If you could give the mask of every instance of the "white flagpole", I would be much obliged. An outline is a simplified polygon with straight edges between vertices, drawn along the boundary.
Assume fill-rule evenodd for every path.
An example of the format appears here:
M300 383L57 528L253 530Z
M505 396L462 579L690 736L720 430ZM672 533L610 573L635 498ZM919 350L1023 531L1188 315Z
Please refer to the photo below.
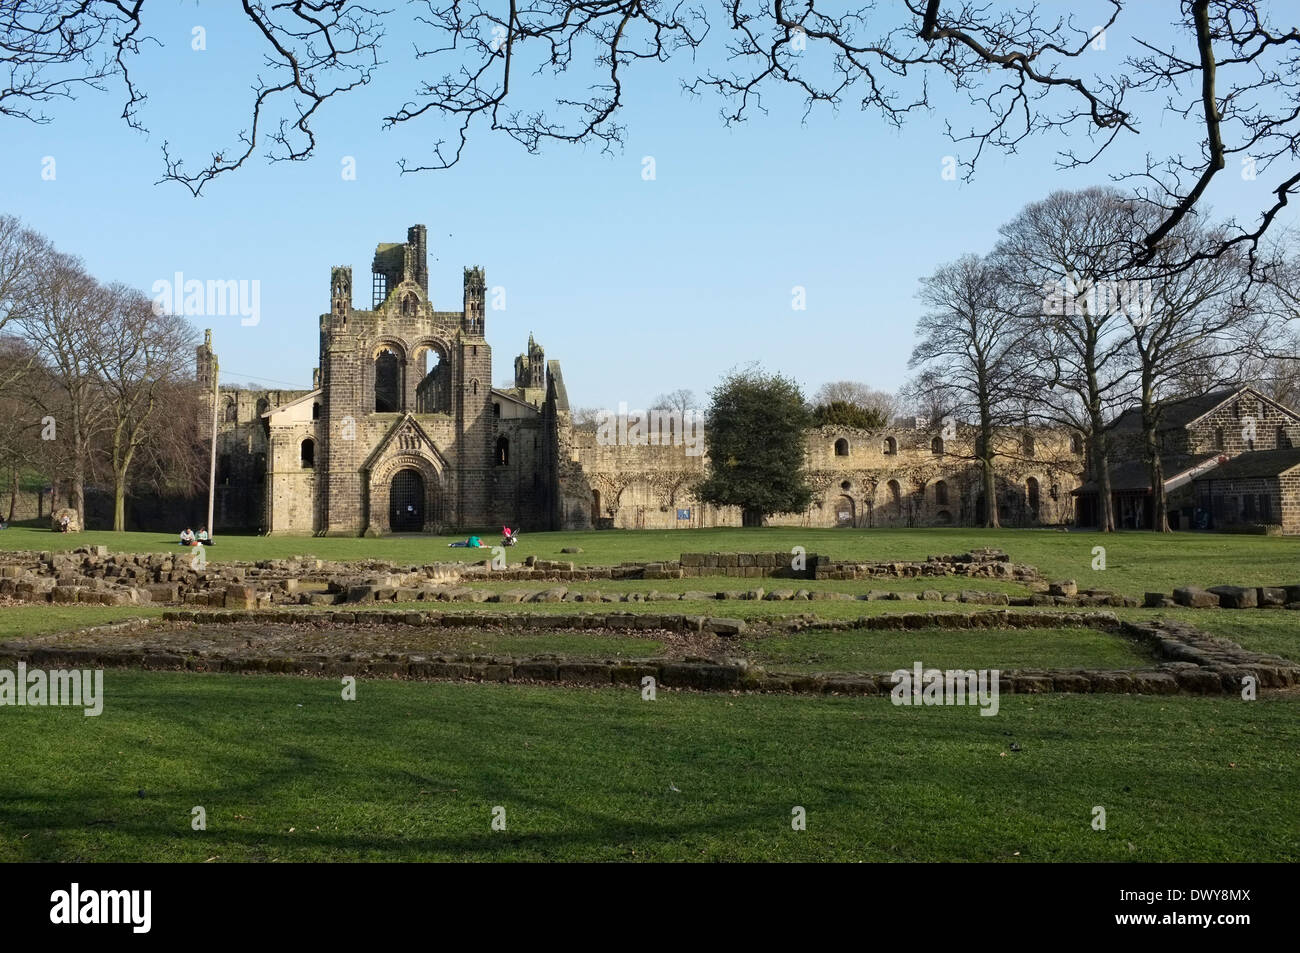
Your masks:
M215 535L214 516L215 478L217 451L218 406L219 401L218 378L218 364L214 354L212 361L212 430L211 441L207 524L209 540L213 539Z

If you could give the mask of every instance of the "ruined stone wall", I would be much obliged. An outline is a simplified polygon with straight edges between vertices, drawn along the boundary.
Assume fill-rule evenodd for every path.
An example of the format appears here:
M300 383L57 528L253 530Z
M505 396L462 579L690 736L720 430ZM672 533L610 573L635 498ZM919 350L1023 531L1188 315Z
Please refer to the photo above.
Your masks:
M294 401L312 392L299 390L263 390L219 389L218 401L216 489L214 503L215 529L257 529L265 526L267 493L267 463L270 450L268 423L261 415L269 409Z
M943 428L890 428L874 432L831 426L811 430L807 437L806 471L814 492L814 502L807 512L772 516L768 525L822 527L969 525L977 521L983 509L979 461L974 458L975 429L962 424L945 441ZM661 528L741 525L739 509L702 506L690 491L706 474L706 456L687 456L684 446L600 445L594 429L575 429L559 438L568 466L562 468L563 527L586 528L599 524L592 508L597 507L605 525L617 528ZM996 443L999 515L1004 525L1057 525L1073 521L1071 491L1081 484L1082 456L1074 452L1070 433L1041 427L1001 432ZM678 510L691 510L689 520L678 520Z
M493 526L508 525L528 532L549 528L543 489L544 457L543 442L545 438L541 417L536 415L496 418L494 428L493 459L490 475L491 522Z
M411 468L420 474L426 488L425 529L488 524L495 516L489 508L493 448L497 434L491 407L491 351L483 337L483 273L479 268L466 270L464 311L434 311L416 265L408 263L406 278L389 287L384 301L372 311L352 308L351 269L334 268L331 313L322 317L322 383L325 393L319 487L321 516L315 521L331 534L349 535L386 531L389 482L398 469ZM396 359L398 374L392 409L377 408L377 357L388 353ZM418 424L418 432L404 425L411 418ZM431 372L426 381L426 354Z

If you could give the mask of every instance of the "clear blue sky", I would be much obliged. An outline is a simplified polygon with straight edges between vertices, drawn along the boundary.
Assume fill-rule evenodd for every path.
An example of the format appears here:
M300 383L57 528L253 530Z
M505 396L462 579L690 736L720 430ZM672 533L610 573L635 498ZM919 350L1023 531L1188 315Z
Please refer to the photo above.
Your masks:
M1107 163L1069 173L1053 166L1055 143L1040 139L1015 156L988 153L971 185L941 179L943 156L964 154L944 136L944 113L958 126L970 123L970 110L933 80L937 108L896 131L852 103L803 121L799 100L771 94L768 114L739 127L724 128L716 99L692 99L678 90L690 62L641 66L627 73L626 147L612 158L595 147L551 145L534 157L505 137L478 130L457 169L401 176L399 158L421 159L448 130L431 121L383 132L380 118L407 98L418 80L442 73L410 57L410 36L389 34L384 49L385 66L373 86L329 104L316 124L318 154L303 164L253 162L211 184L199 200L175 183L158 184L163 139L194 161L230 146L247 121L249 78L257 67L250 27L236 16L236 4L186 3L146 9L150 31L164 46L147 48L136 70L150 97L141 114L151 134L131 132L118 118L122 97L117 89L50 106L55 122L42 126L0 119L0 211L15 213L63 249L81 255L95 275L149 289L158 278L257 279L261 284L261 323L245 328L233 317L210 321L226 379L306 388L317 360L317 317L327 309L331 265L353 266L357 306L369 306L369 265L376 242L403 241L410 224L428 225L431 293L436 308L460 308L462 265L483 264L489 285L506 288L507 310L488 312L487 337L494 350L496 384L506 381L530 331L564 370L572 404L642 407L662 392L686 386L702 397L729 367L754 361L792 375L810 393L827 380L852 379L892 391L905 381L917 310L916 281L946 260L991 248L999 225L1053 189L1104 183L1108 171L1200 141L1172 118L1148 114L1140 137L1130 137ZM1230 167L1211 198L1220 214L1253 210L1268 180L1246 182ZM1096 67L1108 71L1132 45L1112 33ZM1175 3L1143 4L1142 19L1158 25L1173 16ZM791 310L791 288L807 288L807 311ZM192 26L206 28L207 51L191 50ZM357 181L341 178L342 156L356 157ZM654 156L658 178L644 182L640 162ZM40 178L45 155L58 162L55 181Z

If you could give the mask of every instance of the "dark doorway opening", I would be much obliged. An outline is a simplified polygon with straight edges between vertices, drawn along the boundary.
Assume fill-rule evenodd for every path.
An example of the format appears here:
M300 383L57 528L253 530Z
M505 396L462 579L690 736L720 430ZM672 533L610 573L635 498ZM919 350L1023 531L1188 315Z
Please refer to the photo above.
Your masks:
M424 527L424 480L416 470L404 469L395 474L390 485L389 506L390 527L393 532L421 532Z

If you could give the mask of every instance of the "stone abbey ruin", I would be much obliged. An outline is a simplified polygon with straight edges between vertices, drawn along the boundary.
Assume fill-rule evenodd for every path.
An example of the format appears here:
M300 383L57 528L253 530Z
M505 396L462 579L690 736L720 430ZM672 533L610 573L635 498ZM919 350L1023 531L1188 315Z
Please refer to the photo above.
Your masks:
M691 495L709 460L676 442L642 445L600 439L595 427L575 425L560 365L531 337L515 360L513 387L493 388L492 353L487 342L484 269L465 268L460 309L436 310L430 294L425 226L411 226L405 243L380 243L373 257L370 308L356 308L351 267L332 268L329 311L319 317L319 362L311 391L211 389L217 359L209 338L197 351L197 378L216 410L218 450L215 529L256 529L280 535L371 535L444 532L506 524L526 530L740 526L740 509L702 504ZM771 517L770 525L865 527L979 525L989 504L984 498L973 427L959 423L940 428L923 419L899 419L881 431L822 426L807 433L807 477L815 496L809 511ZM1300 532L1300 414L1245 386L1169 404L1161 437L1172 525L1183 529L1255 524ZM1084 438L1068 429L1025 425L998 433L996 506L1005 526L1094 525L1098 508L1095 483L1088 478ZM1121 528L1145 528L1152 518L1136 414L1116 421L1112 467L1115 508Z

